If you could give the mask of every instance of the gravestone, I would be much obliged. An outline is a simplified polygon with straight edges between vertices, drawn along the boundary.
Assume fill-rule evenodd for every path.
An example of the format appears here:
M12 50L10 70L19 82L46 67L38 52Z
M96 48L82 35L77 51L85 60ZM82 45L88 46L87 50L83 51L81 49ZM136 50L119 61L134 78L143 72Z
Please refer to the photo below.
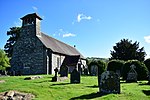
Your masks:
M54 69L55 73L55 75L56 76L52 77L52 82L56 82L57 80L58 68L56 68Z
M137 73L134 68L136 68L136 66L134 64L129 67L131 68L127 75L127 79L126 82L137 82Z
M105 94L112 93L120 93L120 79L119 75L115 73L112 71L106 71L102 73L100 77L97 78L100 78L99 81L100 79L99 84L99 92L102 93L107 93Z
M61 66L60 71L60 77L68 77L68 67L66 66Z
M98 74L98 66L96 65L92 65L91 68L91 75L93 76L97 76Z
M71 72L70 81L70 83L80 83L80 72L78 72L76 68Z
M150 73L149 71L148 79L148 83L150 86Z

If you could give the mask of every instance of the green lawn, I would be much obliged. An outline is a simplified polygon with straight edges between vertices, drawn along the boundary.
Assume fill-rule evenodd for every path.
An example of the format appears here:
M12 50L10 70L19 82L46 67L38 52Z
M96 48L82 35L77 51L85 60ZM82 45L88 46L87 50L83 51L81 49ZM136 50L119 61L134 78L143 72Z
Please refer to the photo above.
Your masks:
M70 84L70 80L69 79L64 81L65 82L51 82L52 75L41 75L44 77L40 79L30 80L25 80L23 79L27 76L18 76L4 77L0 77L0 80L4 80L7 82L3 83L0 83L0 92L2 92L12 90L17 90L19 91L32 93L36 96L35 100L68 100L85 99L100 100L98 99L105 100L150 100L150 85L146 85L147 81L141 81L137 83L129 83L121 82L121 94L112 94L100 96L101 95L97 94L98 90L97 84L97 77L91 76L82 76L81 79L81 84Z

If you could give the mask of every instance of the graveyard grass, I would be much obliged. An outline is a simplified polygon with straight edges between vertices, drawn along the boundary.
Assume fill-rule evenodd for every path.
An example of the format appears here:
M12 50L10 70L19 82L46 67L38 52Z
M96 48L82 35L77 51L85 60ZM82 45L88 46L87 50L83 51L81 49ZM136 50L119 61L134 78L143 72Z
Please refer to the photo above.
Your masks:
M62 82L51 82L51 80L53 76L51 75L41 75L44 77L40 79L30 80L24 80L25 77L28 77L26 76L18 76L4 77L0 77L0 80L5 80L5 82L4 83L0 83L0 92L3 92L11 90L15 90L23 92L28 92L33 94L36 96L35 100L74 100L85 99L100 100L98 99L105 100L150 100L150 85L147 85L147 81L138 81L138 83L126 83L122 81L121 82L121 94L116 94L100 95L96 92L100 91L98 90L98 86L97 77L95 76L81 76L81 83L79 84L70 84L70 79L66 80Z

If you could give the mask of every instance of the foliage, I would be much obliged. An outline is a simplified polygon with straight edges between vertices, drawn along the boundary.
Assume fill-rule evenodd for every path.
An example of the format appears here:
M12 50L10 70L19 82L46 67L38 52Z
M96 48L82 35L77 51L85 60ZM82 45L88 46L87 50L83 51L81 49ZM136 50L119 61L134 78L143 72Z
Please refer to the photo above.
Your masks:
M144 61L145 56L146 54L144 50L144 47L140 48L139 47L139 42L135 41L137 42L132 43L132 40L129 41L128 39L122 39L120 42L116 43L116 46L113 46L114 51L111 51L111 56L113 56L109 59L113 59L126 60L124 61L131 60L135 60Z
M1 48L0 51L0 70L1 70L5 71L7 67L10 67L9 59L5 53Z
M130 66L134 64L136 66L135 70L137 73L138 74L137 79L139 80L143 80L147 79L148 74L148 70L144 63L137 60L130 60L132 61L128 61L124 64L123 68L123 72L122 70L123 74L123 79L126 80L127 78L127 74L130 70L131 69Z
M108 71L112 71L116 72L116 70L120 70L120 72L122 72L122 68L124 64L124 61L120 60L112 60L108 62L107 69Z
M150 57L148 60L147 58L144 62L144 63L148 69L150 73Z
M12 57L13 47L15 43L19 37L20 31L21 31L21 27L12 27L12 29L11 27L9 31L7 31L7 36L10 36L8 40L7 41L7 42L4 47L4 50L8 56L8 57Z
M148 85L143 85L147 83L147 81L141 81L138 83L123 83L125 82L121 81L121 94L109 94L101 95L98 93L97 76L81 76L81 84L70 84L70 80L69 79L64 81L58 82L50 82L52 75L43 75L42 74L43 78L32 80L24 80L25 77L28 77L26 76L16 76L4 77L0 77L0 80L4 80L6 82L4 83L0 83L0 93L3 92L5 92L11 90L15 90L24 92L31 93L35 95L35 100L149 100L150 98L149 94L150 92L150 86Z
M98 60L92 60L89 65L88 67L89 71L89 73L91 73L91 69L90 71L92 65L96 65L98 68L98 73L100 74L104 72L106 67L106 63L104 61Z

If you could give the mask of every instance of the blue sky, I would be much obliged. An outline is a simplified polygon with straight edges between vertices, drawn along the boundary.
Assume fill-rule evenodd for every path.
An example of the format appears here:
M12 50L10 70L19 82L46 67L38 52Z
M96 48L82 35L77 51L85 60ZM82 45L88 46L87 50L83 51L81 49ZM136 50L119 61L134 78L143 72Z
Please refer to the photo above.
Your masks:
M150 0L0 0L0 48L3 49L8 37L6 34L10 27L17 26L21 26L21 22L20 18L27 14L37 12L43 19L41 22L41 31L72 46L75 45L78 50L86 57L93 57L110 58L110 50L113 50L113 46L122 39L125 38L133 41L133 42L137 41L140 42L140 47L144 47L147 54L147 58L150 57L150 4Z

